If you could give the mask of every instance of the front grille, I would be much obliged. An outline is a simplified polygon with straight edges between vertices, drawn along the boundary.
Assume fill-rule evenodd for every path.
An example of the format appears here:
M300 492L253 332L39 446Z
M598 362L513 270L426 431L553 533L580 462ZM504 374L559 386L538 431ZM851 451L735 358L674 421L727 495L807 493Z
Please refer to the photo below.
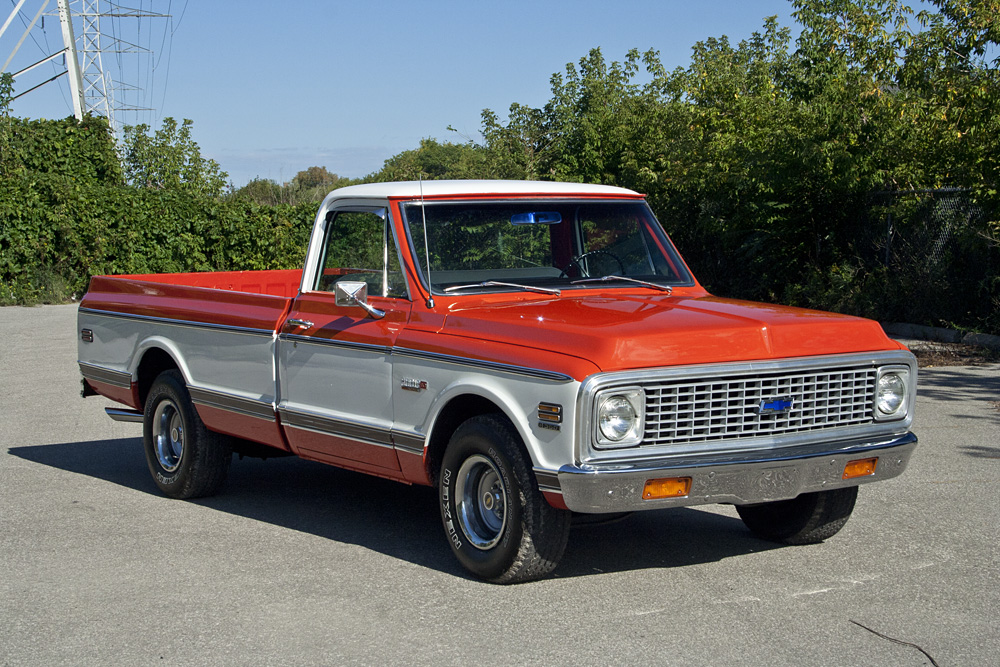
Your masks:
M677 379L643 385L647 397L643 445L671 445L774 436L799 432L817 431L873 423L872 412L877 376L876 368L868 366L811 371L762 373L704 379ZM780 411L759 415L762 403ZM787 404L783 399L791 399L792 406L783 412Z

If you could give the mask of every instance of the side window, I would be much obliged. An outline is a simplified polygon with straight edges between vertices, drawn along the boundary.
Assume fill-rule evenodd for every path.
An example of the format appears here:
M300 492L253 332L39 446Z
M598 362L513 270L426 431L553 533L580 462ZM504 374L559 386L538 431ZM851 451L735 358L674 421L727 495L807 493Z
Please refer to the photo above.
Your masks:
M325 246L316 290L332 292L336 282L343 280L367 282L369 296L380 296L406 298L407 293L389 220L385 208L368 211L349 211L331 212L327 226Z

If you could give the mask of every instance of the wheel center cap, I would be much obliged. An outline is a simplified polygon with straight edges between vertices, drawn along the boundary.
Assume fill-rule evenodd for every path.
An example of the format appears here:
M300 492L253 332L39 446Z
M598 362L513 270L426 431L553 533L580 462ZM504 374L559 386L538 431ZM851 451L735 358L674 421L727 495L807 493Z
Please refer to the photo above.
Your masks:
M488 510L492 510L494 505L494 499L491 493L485 493L483 497L483 506Z
M181 431L179 427L175 427L171 429L170 436L172 440L176 442L180 441L181 437Z

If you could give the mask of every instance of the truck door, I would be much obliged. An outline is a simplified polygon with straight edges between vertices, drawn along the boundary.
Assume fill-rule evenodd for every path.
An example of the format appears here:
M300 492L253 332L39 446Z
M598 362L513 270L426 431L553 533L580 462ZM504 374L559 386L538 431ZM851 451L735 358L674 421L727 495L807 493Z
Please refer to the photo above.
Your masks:
M410 303L390 220L385 207L349 207L328 212L324 240L314 281L295 298L278 339L279 414L290 444L299 456L366 470L400 469L390 436L392 424L392 368L391 347L409 317ZM367 301L367 309L358 302Z

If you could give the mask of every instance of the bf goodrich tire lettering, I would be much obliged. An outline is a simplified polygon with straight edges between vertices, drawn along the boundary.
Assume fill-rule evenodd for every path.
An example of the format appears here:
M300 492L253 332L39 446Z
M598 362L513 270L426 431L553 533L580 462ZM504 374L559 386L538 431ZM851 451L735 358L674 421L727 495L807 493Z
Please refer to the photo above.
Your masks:
M439 477L440 508L444 530L452 550L463 566L480 577L495 583L512 583L532 580L545 576L555 568L566 546L571 516L568 511L556 509L547 503L537 487L518 436L509 421L501 415L491 414L473 417L458 428L448 445Z

